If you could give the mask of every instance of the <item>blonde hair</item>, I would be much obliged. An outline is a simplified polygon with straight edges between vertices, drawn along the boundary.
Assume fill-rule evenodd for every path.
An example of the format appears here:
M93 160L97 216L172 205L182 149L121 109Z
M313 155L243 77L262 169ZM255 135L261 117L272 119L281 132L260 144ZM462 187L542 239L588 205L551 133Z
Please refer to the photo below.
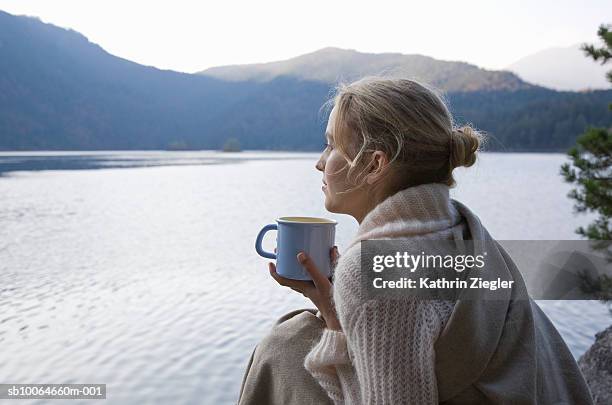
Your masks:
M360 188L366 181L357 181L368 168L365 160L371 152L378 150L385 153L396 176L396 191L411 186L432 182L440 182L452 187L456 184L452 171L459 166L469 167L475 163L477 153L484 140L484 135L468 124L461 127L456 127L443 96L436 90L414 80L402 78L387 78L376 76L368 76L349 84L339 83L335 88L335 96L326 102L324 106L333 103L336 108L335 120L331 128L334 146L347 161L348 169L347 178Z

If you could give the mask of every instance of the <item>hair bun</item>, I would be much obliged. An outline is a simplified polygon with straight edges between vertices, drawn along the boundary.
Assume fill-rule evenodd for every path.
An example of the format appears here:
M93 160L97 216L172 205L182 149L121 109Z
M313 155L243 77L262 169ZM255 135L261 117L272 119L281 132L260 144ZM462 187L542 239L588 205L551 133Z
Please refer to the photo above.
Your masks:
M451 170L459 166L470 167L476 162L476 154L482 143L483 135L468 125L452 130L451 138L452 142L451 143L450 160Z

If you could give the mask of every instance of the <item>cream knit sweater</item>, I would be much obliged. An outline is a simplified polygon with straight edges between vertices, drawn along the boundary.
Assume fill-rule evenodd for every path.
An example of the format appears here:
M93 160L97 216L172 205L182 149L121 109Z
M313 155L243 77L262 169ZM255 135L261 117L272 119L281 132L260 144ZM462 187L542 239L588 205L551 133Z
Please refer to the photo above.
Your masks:
M436 381L434 344L453 310L454 303L446 301L420 300L408 297L400 299L367 299L360 278L360 240L415 237L444 239L463 238L467 226L449 196L449 187L439 183L431 183L404 189L389 197L373 209L363 220L354 239L340 258L335 269L333 283L333 301L343 331L324 330L320 340L305 358L304 366L326 391L335 404L438 404L438 393Z

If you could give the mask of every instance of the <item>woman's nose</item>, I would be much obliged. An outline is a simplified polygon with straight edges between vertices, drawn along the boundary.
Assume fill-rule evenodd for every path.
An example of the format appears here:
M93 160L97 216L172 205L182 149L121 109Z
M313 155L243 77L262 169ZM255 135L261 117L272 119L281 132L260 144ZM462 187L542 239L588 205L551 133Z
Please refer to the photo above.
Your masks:
M322 172L323 172L325 167L324 164L324 160L322 155L317 162L315 166L316 169Z

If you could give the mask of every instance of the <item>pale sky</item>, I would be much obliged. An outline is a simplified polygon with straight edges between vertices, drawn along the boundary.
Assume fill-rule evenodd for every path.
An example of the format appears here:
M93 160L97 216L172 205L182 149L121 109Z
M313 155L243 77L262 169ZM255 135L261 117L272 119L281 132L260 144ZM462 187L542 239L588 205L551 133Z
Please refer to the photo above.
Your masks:
M596 33L599 24L612 22L612 0L531 0L391 1L385 0L367 1L272 1L204 1L174 0L170 1L114 0L0 0L0 9L13 14L37 16L43 21L78 31L113 54L142 64L191 73L212 66L266 62L286 59L331 46L372 53L391 52L423 54L437 59L464 61L489 69L501 69L523 57L549 47L560 46L564 47L583 42L599 43Z

